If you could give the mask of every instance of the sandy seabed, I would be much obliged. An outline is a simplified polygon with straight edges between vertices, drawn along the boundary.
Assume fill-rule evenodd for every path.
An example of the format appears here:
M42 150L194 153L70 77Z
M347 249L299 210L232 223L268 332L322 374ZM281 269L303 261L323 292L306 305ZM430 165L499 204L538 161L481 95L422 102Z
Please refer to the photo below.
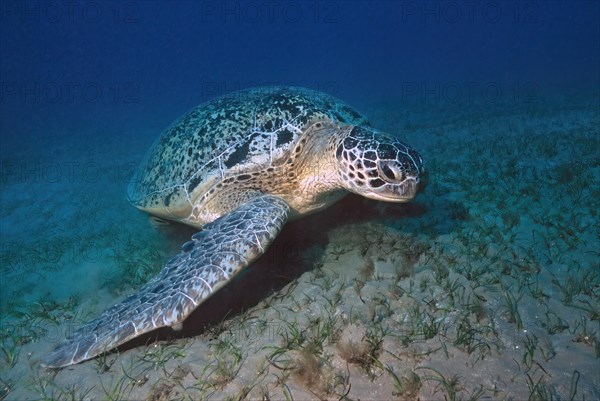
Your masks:
M328 210L289 224L263 257L195 311L179 333L167 329L143 336L116 351L59 371L39 368L39 359L80 324L90 320L148 281L194 232L179 226L158 227L125 201L126 179L153 139L144 132L141 140L96 135L78 141L67 133L55 144L17 145L3 153L1 216L1 307L0 400L196 400L200 399L495 400L600 400L600 234L598 220L600 193L600 121L597 96L586 99L559 98L527 104L461 105L406 105L392 100L365 111L374 126L399 135L421 152L430 175L427 187L411 204L383 204L351 195Z

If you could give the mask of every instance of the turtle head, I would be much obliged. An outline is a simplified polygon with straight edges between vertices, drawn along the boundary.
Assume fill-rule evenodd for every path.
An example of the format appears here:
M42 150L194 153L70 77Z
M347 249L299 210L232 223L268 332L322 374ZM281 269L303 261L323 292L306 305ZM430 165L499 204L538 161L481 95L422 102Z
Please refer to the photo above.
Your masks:
M410 200L416 195L419 185L423 178L424 168L421 156L411 147L390 135L380 132L369 127L355 126L349 128L346 134L337 145L336 156L340 179L344 188L354 193L377 200L392 202L405 202Z

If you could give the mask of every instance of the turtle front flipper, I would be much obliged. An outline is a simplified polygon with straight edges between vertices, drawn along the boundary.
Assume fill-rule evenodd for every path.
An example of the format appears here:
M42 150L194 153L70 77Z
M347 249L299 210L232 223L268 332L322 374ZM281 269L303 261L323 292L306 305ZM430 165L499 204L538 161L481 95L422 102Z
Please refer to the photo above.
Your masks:
M281 230L287 219L289 208L285 201L273 196L263 195L249 201L232 212L206 225L203 230L193 235L191 240L184 244L180 253L167 263L159 275L142 288L140 292L127 298L121 303L106 310L100 317L78 329L70 340L58 346L42 360L42 366L56 368L78 363L110 350L137 336L161 327L178 325L197 307L241 270L262 255Z

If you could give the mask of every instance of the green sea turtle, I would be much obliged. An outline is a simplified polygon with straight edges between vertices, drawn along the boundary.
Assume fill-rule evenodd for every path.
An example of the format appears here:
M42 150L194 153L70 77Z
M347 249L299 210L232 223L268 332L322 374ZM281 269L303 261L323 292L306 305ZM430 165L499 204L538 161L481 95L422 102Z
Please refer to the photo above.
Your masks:
M167 326L177 329L191 312L238 273L263 254L288 220L325 208L350 192L374 199L392 202L406 202L414 197L424 170L422 159L414 149L392 136L371 128L364 116L334 97L308 89L288 87L269 87L248 89L220 97L199 106L183 116L167 129L150 150L128 188L129 200L138 208L160 218L178 221L202 229L182 246L180 253L167 263L161 272L137 293L105 311L96 319L78 329L71 339L59 345L43 359L42 366L63 367L89 359L144 333Z

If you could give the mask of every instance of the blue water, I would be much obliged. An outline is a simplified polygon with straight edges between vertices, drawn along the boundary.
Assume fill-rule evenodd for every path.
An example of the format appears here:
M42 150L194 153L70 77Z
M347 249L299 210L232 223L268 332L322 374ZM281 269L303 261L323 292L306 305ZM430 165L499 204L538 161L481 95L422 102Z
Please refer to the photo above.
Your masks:
M598 85L598 2L485 2L481 4L432 2L273 2L185 2L174 6L167 2L91 2L68 6L50 2L7 2L2 3L1 71L2 79L2 138L5 142L35 130L48 137L68 124L92 122L99 130L117 123L136 125L155 122L165 125L182 112L213 96L245 87L272 84L293 84L321 89L333 93L359 108L383 97L403 97L409 100L436 97L463 100L471 95L496 97L494 85L501 86L503 99L528 96L539 90L594 91Z
M3 321L3 343L21 351L15 361L0 355L0 378L6 390L0 397L29 398L24 381L33 376L28 361L42 356L65 333L62 327L55 339L33 328L27 340L15 340L14 329L28 319L46 319L44 302L68 303L71 296L77 298L80 309L51 308L58 328L62 320L87 321L112 304L114 298L137 289L165 263L194 230L156 229L125 199L126 185L142 156L165 127L190 108L221 95L244 88L268 85L304 86L332 94L365 113L374 125L404 138L423 153L432 183L414 211L405 226L438 245L457 232L471 232L490 222L485 218L506 207L522 218L513 229L497 228L522 258L525 248L533 249L542 268L539 279L550 286L551 279L591 281L576 311L585 315L594 339L581 340L582 321L565 330L593 348L598 362L598 316L584 307L598 308L600 277L592 272L598 268L598 219L594 199L598 194L598 112L600 91L600 3L593 1L444 2L392 1L180 1L110 1L104 2L4 1L0 2L0 210L1 274L0 305ZM586 370L589 365L575 359L567 377L552 382L566 400L574 368L584 377L578 396L600 394L598 378ZM521 185L522 177L542 194L524 201L508 197L513 180ZM371 205L370 220L396 227L399 211ZM565 235L565 222L528 216L568 216L575 207L582 211L576 230ZM325 222L351 217L353 213L324 215ZM456 170L461 166L472 169L467 182ZM579 176L584 177L578 190L566 186ZM541 251L542 244L564 246L558 251ZM128 283L118 282L122 270L130 271ZM350 199L342 206L359 209L359 201ZM510 176L510 163L525 175ZM482 166L498 166L491 177ZM589 273L566 274L576 266ZM34 337L44 340L37 350ZM357 224L370 219L354 216ZM544 241L537 233L545 226ZM502 142L505 135L516 143ZM497 181L500 187L493 203Z

